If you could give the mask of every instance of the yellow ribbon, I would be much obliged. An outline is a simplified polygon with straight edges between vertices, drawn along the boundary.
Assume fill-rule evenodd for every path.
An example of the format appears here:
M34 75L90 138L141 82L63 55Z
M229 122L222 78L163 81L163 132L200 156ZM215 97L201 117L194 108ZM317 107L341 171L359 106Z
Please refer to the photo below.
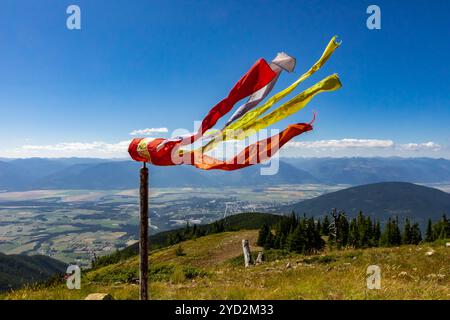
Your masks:
M238 140L242 140L258 131L271 125L297 112L306 106L314 96L322 92L327 92L336 90L342 87L340 80L337 74L334 74L322 80L272 111L268 114L261 118L260 118L237 129L226 129L221 135L217 136L214 140L207 144L202 148L202 152L207 152L216 146L219 142L233 139Z
M322 67L330 57L332 54L340 45L336 40L337 36L334 36L330 41L327 46L322 55L316 63L305 73L297 80L288 87L268 99L266 103L248 112L242 117L235 122L227 126L224 130L229 129L234 130L239 128L243 126L247 123L254 120L269 109L273 105L286 96L292 92L298 85L309 77Z
M227 126L212 140L202 147L202 151L206 152L216 146L219 142L234 139L243 139L259 130L268 126L300 110L318 93L324 91L332 91L341 87L340 81L337 75L333 75L323 80L300 94L262 118L258 118L272 107L276 103L288 95L302 82L308 78L323 66L335 50L339 47L341 43L336 41L337 36L334 36L330 41L318 61L306 72L302 75L293 83L288 87L271 97L262 105L253 109L236 121Z

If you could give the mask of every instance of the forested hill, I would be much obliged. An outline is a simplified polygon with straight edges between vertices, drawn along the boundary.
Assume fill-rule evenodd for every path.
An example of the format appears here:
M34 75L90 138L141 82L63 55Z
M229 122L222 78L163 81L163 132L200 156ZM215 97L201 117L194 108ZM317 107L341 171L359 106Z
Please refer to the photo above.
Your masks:
M46 256L40 255L29 256L25 255L6 255L0 252L0 291L18 288L19 287L25 284L30 284L47 280L55 275L65 273L67 265L64 263Z
M345 211L348 216L355 216L360 210L366 214L382 221L390 217L409 218L419 223L423 226L427 219L437 220L445 213L450 217L450 194L436 189L410 183L396 182L386 182L353 187L322 195L315 198L302 201L293 205L283 206L281 211L288 213L293 210L300 214L304 213L318 217L330 212L332 208Z

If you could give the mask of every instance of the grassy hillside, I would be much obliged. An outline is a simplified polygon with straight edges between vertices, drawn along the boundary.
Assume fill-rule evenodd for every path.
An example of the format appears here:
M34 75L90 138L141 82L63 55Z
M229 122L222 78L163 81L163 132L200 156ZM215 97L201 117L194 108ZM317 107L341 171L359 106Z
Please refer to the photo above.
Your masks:
M249 239L254 252L260 250L255 244L257 236L257 230L244 230L210 235L181 243L184 255L176 255L177 245L154 251L150 257L150 291L152 299L401 299L450 299L450 275L449 271L450 249L440 244L357 250L347 250L327 252L314 256L307 256L277 252L267 252L268 262L247 269L242 266L241 239ZM84 299L89 293L100 292L107 292L117 299L138 299L137 271L139 259L135 256L118 263L104 267L82 274L82 290L69 290L62 284L47 288L17 290L0 297L7 299ZM382 274L382 290L366 290L365 279L366 267L373 264L380 266ZM431 249L435 250L432 255L425 255Z
M263 213L251 212L253 213L242 213L230 216L210 224L196 226L198 230L205 234L212 233L215 226L218 225L223 226L223 231L235 231L245 229L249 230L262 228L262 224L273 225L281 220L286 218L285 216ZM96 266L103 266L122 261L137 254L139 249L139 242L106 256L101 257L96 261ZM174 236L178 233L183 233L186 228L181 228L173 230L158 233L149 237L149 241L150 251L168 246L169 238Z
M48 279L56 274L65 272L67 265L64 263L46 256L38 255L33 256L21 255L7 255L0 253L0 291L4 290L8 290L12 288L17 288L24 284L29 284L44 281Z

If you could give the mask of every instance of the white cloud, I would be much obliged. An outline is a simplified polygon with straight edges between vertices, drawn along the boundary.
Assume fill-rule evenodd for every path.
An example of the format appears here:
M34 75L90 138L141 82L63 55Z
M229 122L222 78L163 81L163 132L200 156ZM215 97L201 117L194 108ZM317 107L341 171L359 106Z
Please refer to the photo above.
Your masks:
M289 142L286 146L290 147L301 148L390 148L394 146L394 142L391 140L364 139L363 139L343 139L339 140L330 140L308 141L303 142L301 141Z
M52 151L84 151L101 150L111 152L119 152L124 150L128 145L130 141L124 141L117 143L113 144L97 141L93 142L87 143L76 142L64 143L49 145L26 145L22 146L22 150L28 150L33 151L37 150Z
M437 151L441 150L442 146L438 144L430 141L431 142L419 143L411 143L403 144L399 145L399 148L406 150L412 151L429 150Z
M287 143L285 148L281 150L281 155L288 157L351 157L355 156L366 157L389 157L393 156L406 157L439 157L450 158L450 149L432 141L426 142L397 143L392 140L370 139L360 139L348 138L350 139L307 141L295 141Z
M131 133L130 131L130 135L136 136L137 135L151 135L155 133L168 133L168 128L162 127L160 128L149 128L134 130Z
M123 157L128 157L127 149L130 141L122 141L115 143L109 143L101 141L95 141L93 142L66 142L54 144L42 145L24 145L16 149L0 152L3 156L12 157L88 157L110 158Z
M281 150L280 156L291 157L351 157L355 156L368 157L384 157L388 156L411 157L437 157L450 158L450 148L431 141L426 142L397 143L392 140L346 138L348 139L340 139L309 141L292 141L288 143ZM47 157L51 158L66 157L121 158L130 158L127 151L130 140L125 140L114 143L110 143L102 141L84 142L64 142L52 144L28 144L9 150L0 150L0 157L22 158L31 157ZM219 145L207 154L220 158L229 158L243 149L247 145L257 141L227 141ZM193 148L200 147L196 143Z

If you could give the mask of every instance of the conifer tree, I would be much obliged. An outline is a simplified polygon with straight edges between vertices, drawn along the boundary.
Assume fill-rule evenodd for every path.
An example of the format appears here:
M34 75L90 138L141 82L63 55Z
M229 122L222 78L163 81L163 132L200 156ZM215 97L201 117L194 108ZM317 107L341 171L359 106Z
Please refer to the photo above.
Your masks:
M405 244L411 244L412 238L411 230L411 226L410 222L408 218L406 218L404 226L404 230L402 236L402 243Z
M367 247L372 247L373 245L373 223L370 217L367 217L365 221L365 236L366 238L364 246Z
M313 218L308 219L304 218L305 220L305 244L304 251L306 254L310 254L314 252L316 249L316 239L315 235L316 229L315 225L314 220Z
M357 220L354 218L353 218L350 223L349 230L349 245L355 248L359 248L359 235L357 225Z
M435 239L445 239L450 236L450 223L445 214L444 213L441 219L441 220L436 223L433 227L434 240Z
M280 236L280 240L279 249L286 249L286 246L287 234L282 233Z
M433 242L434 240L433 236L432 221L431 219L428 219L427 227L426 231L425 240L427 242Z
M282 248L281 247L281 237L282 235L279 230L277 230L274 237L273 244L273 248L278 249Z
M298 224L298 218L295 212L296 211L292 211L291 213L290 222L289 221L290 228L289 232L293 232L297 226Z
M328 216L329 215L326 215L322 224L322 232L321 230L322 235L327 236L329 235L330 222Z
M259 246L263 248L267 240L267 238L270 232L269 226L266 224L264 224L260 230L258 235L257 244Z
M411 228L410 231L411 231L411 235L410 244L414 244L415 245L419 244L422 240L421 232L418 223L414 223Z
M393 226L392 241L392 245L400 245L401 243L401 233L399 227L398 221L398 217L397 216L395 220L393 220Z
M265 250L270 249L274 247L274 237L272 233L269 228L269 232L268 234L265 242L263 246Z
M387 222L381 237L381 241L380 242L382 246L388 247L392 245L392 237L393 239L392 233L393 235L392 229L393 231L392 224L392 220L390 217Z
M338 226L337 230L336 241L338 248L346 247L348 243L349 233L349 224L344 212L340 212L338 216Z
M297 253L304 253L305 249L305 238L303 224L299 223L293 232L289 234L288 239L288 246L290 251L293 251Z
M322 230L322 226L321 221L319 218L316 223L316 232L320 234L321 234Z
M379 246L381 235L381 226L379 221L378 220L375 224L374 228L373 237L373 245L375 246Z

